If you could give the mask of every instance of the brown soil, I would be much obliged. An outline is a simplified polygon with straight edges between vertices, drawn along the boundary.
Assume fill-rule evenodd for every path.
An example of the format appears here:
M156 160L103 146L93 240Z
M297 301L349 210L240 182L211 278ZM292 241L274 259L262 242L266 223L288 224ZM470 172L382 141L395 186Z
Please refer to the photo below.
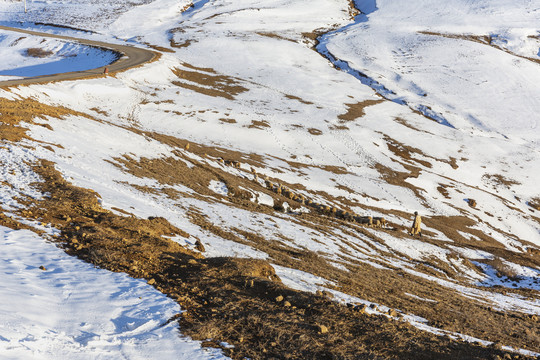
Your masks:
M269 123L265 121L262 121L252 120L251 124L247 127L250 128L254 128L262 130L265 128L266 128L270 127Z
M284 96L289 99L299 101L299 102L307 105L311 105L314 103L309 101L304 100L299 97L292 95L287 94L287 95Z
M482 176L482 180L487 183L491 185L495 190L499 187L510 188L514 185L519 185L519 183L514 180L510 179L507 178L499 174L486 174Z
M49 50L45 50L40 48L28 48L26 51L26 56L30 57L41 58L47 57L52 55L54 53L53 52Z
M532 200L528 202L529 206L536 210L540 211L540 197L536 198L530 199Z
M324 133L320 130L315 128L309 128L308 131L311 135L315 135L316 136L321 135Z
M256 32L256 34L262 36L280 40L290 41L291 42L295 42L294 40L290 39L287 38L272 32Z
M32 99L16 100L11 100L0 97L0 111L1 115L0 132L0 139L6 141L16 142L22 139L28 139L26 132L27 129L20 123L35 124L36 113L42 120L47 116L59 118L69 115L83 116L86 117L88 115L59 106L52 106L43 104ZM48 124L40 124L41 126L50 127Z
M248 89L240 85L238 79L218 74L212 69L198 68L192 65L182 64L186 67L193 70L185 70L177 68L173 70L174 73L181 81L173 81L173 84L191 90L195 91L208 96L217 97L222 97L231 100L237 95L247 91Z
M224 123L226 123L233 124L238 122L234 119L228 118L221 118L218 120Z
M365 101L353 104L345 104L348 108L346 113L338 116L338 119L342 120L342 122L351 121L355 120L355 119L363 117L365 114L364 108L375 105L382 102L383 100L376 99L378 100L365 100Z

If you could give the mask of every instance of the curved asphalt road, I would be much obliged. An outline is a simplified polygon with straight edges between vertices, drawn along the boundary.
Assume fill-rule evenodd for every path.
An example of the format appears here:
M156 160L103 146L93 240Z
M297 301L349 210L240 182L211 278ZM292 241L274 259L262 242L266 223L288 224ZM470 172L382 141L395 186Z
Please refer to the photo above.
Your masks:
M121 57L118 60L107 66L110 72L116 72L128 69L151 61L156 57L158 53L145 49L129 46L113 44L59 35L44 33L28 30L13 28L4 26L0 26L0 30L10 31L43 37L54 38L64 40L71 42L76 42L85 45L111 50L120 54ZM104 68L103 66L94 69L39 76L13 80L0 81L0 86L12 86L57 81L77 79L96 75L103 74Z

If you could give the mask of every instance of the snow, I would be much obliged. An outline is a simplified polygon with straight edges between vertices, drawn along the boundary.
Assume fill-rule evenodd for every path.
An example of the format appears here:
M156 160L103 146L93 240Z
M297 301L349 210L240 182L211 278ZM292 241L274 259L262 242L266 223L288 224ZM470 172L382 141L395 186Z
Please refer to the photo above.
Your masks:
M329 40L328 49L337 58L347 61L352 68L359 70L397 94L389 97L408 102L412 107L429 106L455 127L469 129L477 134L488 133L490 137L496 134L536 142L539 138L537 115L540 111L540 97L538 64L515 55L526 56L538 60L539 40L528 36L539 33L536 27L540 20L540 10L529 1L474 1L456 0L444 3L432 0L417 1L409 6L389 0L378 0L376 11L368 15L368 19L337 33ZM509 52L478 42L429 34L425 32L447 35L468 35L489 36L493 38L492 45L498 45Z
M110 359L115 358L138 359L161 358L226 359L217 349L201 349L199 343L180 336L177 322L166 323L172 316L180 312L178 304L157 291L143 280L129 278L127 275L99 269L67 255L60 249L27 230L16 230L0 227L0 248L2 252L0 271L3 280L0 286L0 318L0 351L5 359L56 359L60 358L81 359ZM39 266L44 266L46 270L41 270Z
M24 142L31 149L8 144L0 148L0 178L13 186L0 186L2 205L8 210L21 206L13 199L20 194L40 197L28 184L40 179L23 164L42 158L52 160L68 181L100 193L104 208L119 208L141 217L162 216L191 236L172 239L190 247L200 238L206 248L205 256L234 256L271 259L262 251L217 236L191 223L189 213L199 211L208 221L226 231L242 230L258 234L268 241L281 241L291 248L314 251L342 270L348 261L358 261L379 268L399 268L498 309L540 314L539 300L490 292L491 285L538 289L539 270L508 263L521 277L516 283L497 278L493 269L483 265L484 275L463 265L465 260L490 260L494 254L460 245L428 223L431 216L467 217L478 225L458 229L461 236L482 243L468 231L480 230L509 250L520 253L532 244L540 245L540 230L526 201L538 196L540 86L538 64L529 59L540 59L538 33L540 10L533 2L500 0L452 1L419 0L414 2L356 1L363 14L351 20L345 0L195 1L193 7L181 14L188 2L166 0L111 3L63 0L52 2L29 2L29 14L20 13L20 3L0 2L0 22L33 21L76 26L94 33L24 24L28 27L106 41L158 45L170 49L158 61L106 78L19 87L0 92L2 98L33 98L44 103L64 106L90 115L39 119L53 129L31 125L27 134L38 142L62 145L52 152L37 142ZM245 164L238 170L182 150L184 157L176 156L174 148L142 135L140 130L165 134L192 142L260 155L263 160L256 173L299 186L302 194L318 202L341 207L356 203L355 212L381 215L384 210L407 213L418 210L425 218L424 230L435 234L430 241L399 237L391 233L367 228L366 233L351 234L338 226L323 232L295 222L295 214L261 214L230 206L226 184L213 179L208 186L218 197L192 198L193 190L181 184L163 185L154 179L138 178L111 164L118 157L183 160L190 168L196 162L251 180ZM134 319L133 339L110 325L120 314L140 320L135 308L110 312L125 305L105 297L99 299L106 310L99 321L106 325L100 333L89 319L87 333L97 333L80 342L77 324L69 324L60 339L77 357L76 347L102 346L92 354L141 343L151 350L150 339L161 335L166 347L183 346L185 340L168 338L158 325L166 315L143 324ZM7 32L0 38L2 71L14 71L14 65L46 69L44 61L19 57L22 50L39 45L57 51L56 59L72 50L79 60L87 56L95 62L99 56L91 48L28 36L11 48L16 36ZM285 284L306 291L322 290L331 282L299 270L275 267ZM171 68L215 79L220 85L244 88L233 96L210 96L192 87L207 89L211 86L175 76ZM416 271L417 262L442 261L461 274L464 280L443 279ZM408 165L417 167L419 172L403 181L415 191L391 182L376 169L378 164L396 172L408 173ZM363 116L350 120L340 119L352 105L380 99L378 93L391 100L365 106ZM167 188L186 195L180 199L136 191L130 184L161 190ZM102 271L85 272L77 267L60 274L81 273L85 280L98 279ZM410 150L410 160L395 154L388 142L398 143ZM319 54L311 48L315 43L301 33L330 32L320 37ZM254 192L257 203L273 207L273 198L261 192ZM42 324L32 336L43 340L54 331ZM171 304L159 302L161 315L180 311ZM386 219L408 227L410 219L393 214ZM15 244L21 239L14 235L12 256L28 256ZM419 327L435 332L412 314L405 317ZM366 301L333 291L340 301ZM478 41L473 36L491 36L492 46ZM477 199L477 209L470 208L464 199ZM498 175L510 181L500 183L489 175ZM19 328L26 329L31 322L20 319ZM30 274L53 275L30 268ZM249 127L256 120L269 126ZM339 166L343 171L328 170L327 166ZM38 282L42 278L29 277L28 283ZM438 192L443 184L448 195ZM289 160L302 164L295 168ZM219 119L234 119L230 124Z
M209 185L209 189L220 195L227 196L228 194L228 189L225 183L221 181L211 180Z
M516 274L510 278L507 276L498 274L498 271L489 265L477 262L473 262L484 270L487 276L485 280L480 283L480 285L488 287L493 286L501 286L509 288L520 288L540 290L540 270L535 269L514 264L504 260L501 260L502 264L507 268L509 272Z

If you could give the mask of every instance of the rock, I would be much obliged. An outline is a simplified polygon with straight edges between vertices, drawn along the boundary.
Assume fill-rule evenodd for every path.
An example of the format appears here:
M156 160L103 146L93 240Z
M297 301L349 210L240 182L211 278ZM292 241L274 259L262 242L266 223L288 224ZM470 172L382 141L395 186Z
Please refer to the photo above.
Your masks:
M189 265L196 265L199 263L194 259L190 259L188 262Z
M324 325L316 325L318 333L323 334L328 333L328 328Z
M363 304L362 305L358 305L353 308L354 311L356 312L363 313L361 314L365 313L366 309L367 309L367 305Z
M477 204L476 200L472 199L469 198L467 201L469 206L472 208L476 208Z
M389 309L388 311L388 315L395 318L396 316L397 318L398 314L396 310L394 309Z
M323 289L322 294L323 296L329 299L333 299L334 297L334 296L331 292L324 290Z
M205 252L205 248L201 241L198 238L196 242L195 241L195 246L196 250L198 250L200 252Z
M284 297L281 295L280 295L276 297L275 300L276 302L280 302L284 300Z
M291 307L291 303L288 301L286 301L282 304L286 307Z
M156 283L155 279L152 278L150 279L146 282L150 285L152 285Z
M38 268L41 270L46 271L47 269L42 265Z

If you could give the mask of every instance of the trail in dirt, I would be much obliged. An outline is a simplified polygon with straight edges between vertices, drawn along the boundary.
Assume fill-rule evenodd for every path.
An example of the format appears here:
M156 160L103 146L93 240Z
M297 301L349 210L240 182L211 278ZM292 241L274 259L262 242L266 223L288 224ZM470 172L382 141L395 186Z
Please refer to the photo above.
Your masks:
M107 43L104 42L46 33L4 26L0 26L0 30L11 31L36 36L58 39L98 48L115 51L119 56L117 60L111 64L107 66L110 73L126 70L146 63L151 61L157 56L156 52L145 49L131 46ZM0 86L10 86L25 85L37 83L78 79L103 74L105 68L101 66L97 68L81 71L68 72L50 75L38 76L6 81L0 81Z

